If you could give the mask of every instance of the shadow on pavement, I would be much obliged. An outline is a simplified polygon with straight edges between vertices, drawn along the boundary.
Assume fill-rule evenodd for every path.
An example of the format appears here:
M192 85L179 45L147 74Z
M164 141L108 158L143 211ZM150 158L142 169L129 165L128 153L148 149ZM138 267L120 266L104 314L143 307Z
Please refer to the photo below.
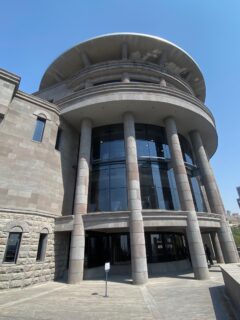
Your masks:
M237 320L234 314L233 308L230 302L227 298L225 294L225 286L223 285L219 285L221 286L211 287L209 289L211 298L214 309L215 315L217 320Z

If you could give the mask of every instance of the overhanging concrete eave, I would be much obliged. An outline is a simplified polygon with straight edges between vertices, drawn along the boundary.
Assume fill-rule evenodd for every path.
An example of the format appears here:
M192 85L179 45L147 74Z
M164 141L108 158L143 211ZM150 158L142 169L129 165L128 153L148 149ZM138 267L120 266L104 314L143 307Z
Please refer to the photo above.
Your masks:
M129 219L130 211L125 211L123 212L102 212L90 213L83 215L83 219L84 225L85 230L107 230L122 229L127 230L129 227ZM144 226L146 230L156 228L163 228L166 230L173 230L177 228L185 228L187 225L187 212L181 211L152 210L151 210L143 210L142 213L143 214ZM220 228L220 219L219 215L215 214L203 213L197 213L199 224L201 229L205 231L216 230ZM73 225L74 216L70 215L67 216L56 218L55 232L61 232L72 231Z
M99 92L93 91L86 95L80 93L67 98L62 101L57 102L60 109L60 115L79 131L81 121L84 118L91 118L94 127L117 123L122 123L122 117L125 112L132 112L137 123L147 123L162 126L164 126L163 121L167 116L173 116L176 120L179 132L187 137L192 130L199 130L209 157L213 155L217 149L218 139L213 117L208 109L198 100L188 95L172 90L167 90L157 89L155 92L150 85L146 90L146 86L139 86L140 90L132 88L134 90L125 90L127 86L116 86L114 90L104 90Z

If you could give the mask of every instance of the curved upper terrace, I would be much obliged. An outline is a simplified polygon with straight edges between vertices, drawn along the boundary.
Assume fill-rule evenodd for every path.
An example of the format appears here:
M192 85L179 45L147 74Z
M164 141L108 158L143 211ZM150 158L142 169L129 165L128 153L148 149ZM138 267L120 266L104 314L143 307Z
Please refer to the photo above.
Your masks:
M111 66L117 69L117 65L123 71L129 72L129 68L131 68L131 63L134 63L138 76L137 80L151 82L158 81L153 78L158 78L156 71L165 78L167 77L167 81L172 82L185 91L189 91L194 94L197 98L204 102L205 96L205 83L201 72L195 61L183 50L177 46L163 39L156 37L142 34L128 33L119 33L100 36L79 44L70 49L58 57L49 67L46 71L42 79L40 86L40 91L53 86L64 81L74 78L79 80L79 76L84 78L84 74L89 72L96 73L98 69L102 67L101 73L106 66L109 71ZM110 77L109 81L114 80L110 75L106 75L104 81L106 81L106 77ZM147 72L146 74L147 69L151 70L151 74ZM152 79L146 79L149 75ZM145 67L145 71L140 69ZM141 70L142 72L142 80L141 77ZM133 73L132 77L134 81Z

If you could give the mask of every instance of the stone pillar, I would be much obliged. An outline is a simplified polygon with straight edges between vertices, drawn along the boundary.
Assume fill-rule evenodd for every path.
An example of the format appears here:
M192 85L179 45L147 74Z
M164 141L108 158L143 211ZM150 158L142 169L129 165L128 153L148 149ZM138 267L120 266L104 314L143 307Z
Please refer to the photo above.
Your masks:
M210 234L214 250L216 259L218 263L224 263L224 260L220 244L217 232L211 232Z
M73 229L71 239L69 264L68 283L72 284L76 284L82 281L83 277L84 265L85 237L84 227L82 217L82 215L87 213L88 196L89 174L90 151L91 149L91 122L87 119L83 119L81 126L81 133L77 175L75 196L74 203L74 216Z
M183 211L187 211L187 226L186 230L189 247L194 274L196 278L201 280L209 278L209 274L207 262L198 221L196 213L192 195L186 170L184 163L183 157L180 144L175 121L172 117L168 117L170 118L165 119L165 124L167 136L168 143L170 148L171 156L171 161L173 168L175 176L181 207Z
M231 230L225 216L225 210L215 179L213 172L211 167L204 147L199 132L193 130L190 135L197 160L201 172L201 176L205 187L212 213L216 213L221 215L221 228L219 234L219 238L225 262L230 263L238 262L239 258L235 243L233 239Z
M140 188L139 175L136 144L135 135L134 117L129 113L124 114L124 137L125 141L126 163L127 170L128 190L128 203L130 212L129 221L130 234L131 252L132 276L134 284L142 284L146 283L148 279L148 275L145 243L144 228L142 213L142 209Z

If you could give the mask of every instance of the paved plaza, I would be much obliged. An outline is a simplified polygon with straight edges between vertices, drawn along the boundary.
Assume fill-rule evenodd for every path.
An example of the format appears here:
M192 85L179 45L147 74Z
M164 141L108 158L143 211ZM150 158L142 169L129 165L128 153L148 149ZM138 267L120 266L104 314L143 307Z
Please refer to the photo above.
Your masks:
M204 281L196 281L191 273L178 276L165 276L157 278L150 278L147 285L139 286L132 285L130 281L115 278L110 281L108 287L109 297L104 297L105 291L105 284L103 280L89 281L84 281L84 283L79 285L68 285L64 283L53 282L23 289L14 289L0 292L0 319L35 320L48 320L53 319L64 320L87 319L108 320L122 319L137 320L147 320L164 319L185 320L189 319L194 320L210 320L214 319L221 320L226 320L235 319L229 300L225 297L222 277L220 269L216 266L210 269L210 280Z

